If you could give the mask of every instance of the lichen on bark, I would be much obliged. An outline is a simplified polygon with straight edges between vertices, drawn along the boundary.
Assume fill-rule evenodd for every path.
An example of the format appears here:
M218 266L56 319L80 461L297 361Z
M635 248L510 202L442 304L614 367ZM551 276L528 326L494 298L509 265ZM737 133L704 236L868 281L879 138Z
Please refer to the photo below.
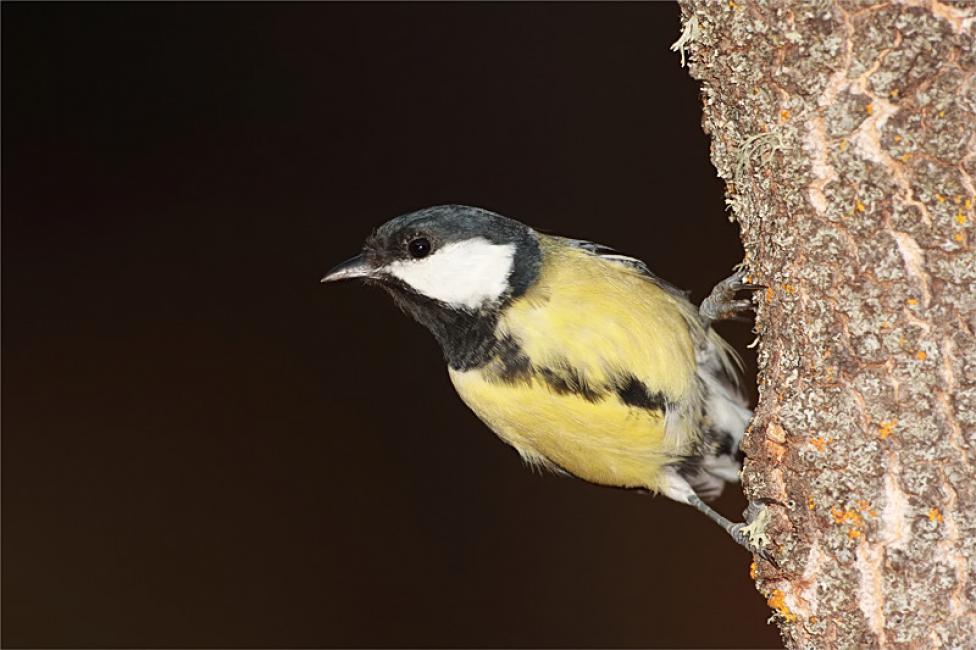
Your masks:
M759 405L744 446L748 458L742 480L748 497L773 499L772 546L780 567L759 561L756 586L768 598L786 643L792 647L976 647L976 266L974 217L976 169L976 3L969 1L750 1L681 0L690 73L702 83L703 127L711 137L711 159L726 184L730 214L739 224L752 279L769 287L758 297Z

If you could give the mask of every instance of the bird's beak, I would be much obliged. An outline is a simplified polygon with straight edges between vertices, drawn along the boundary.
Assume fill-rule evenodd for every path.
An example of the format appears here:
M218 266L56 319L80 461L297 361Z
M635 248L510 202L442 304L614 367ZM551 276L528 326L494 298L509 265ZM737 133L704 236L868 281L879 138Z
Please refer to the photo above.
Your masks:
M363 255L361 254L339 264L330 270L321 280L322 283L336 281L345 279L369 277L374 270L372 266L367 263Z

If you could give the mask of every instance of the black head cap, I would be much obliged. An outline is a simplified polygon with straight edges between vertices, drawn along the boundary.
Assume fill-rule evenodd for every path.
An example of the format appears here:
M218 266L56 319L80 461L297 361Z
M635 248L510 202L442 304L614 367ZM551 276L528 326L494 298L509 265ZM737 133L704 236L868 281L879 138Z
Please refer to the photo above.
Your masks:
M434 254L446 245L476 238L481 238L498 245L513 244L516 248L513 270L509 280L512 296L516 297L525 291L537 275L540 258L538 242L534 231L520 222L481 208L461 205L442 205L428 208L396 217L379 227L365 242L364 255L372 266L379 267L399 259L409 259L421 251L425 255ZM430 249L411 250L410 243L418 240L426 240Z

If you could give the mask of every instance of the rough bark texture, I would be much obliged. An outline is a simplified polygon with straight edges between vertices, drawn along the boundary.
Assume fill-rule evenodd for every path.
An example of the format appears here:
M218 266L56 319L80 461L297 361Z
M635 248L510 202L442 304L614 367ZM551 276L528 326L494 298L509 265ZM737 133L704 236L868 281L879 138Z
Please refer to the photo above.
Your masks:
M727 186L731 216L739 222L752 279L768 286L758 305L760 402L746 442L745 490L750 497L776 498L770 542L781 567L759 562L756 585L769 600L787 645L798 648L905 647L976 648L976 270L974 215L976 162L973 127L976 122L976 1L917 2L681 0L690 73L702 82L705 130L712 138L712 160Z

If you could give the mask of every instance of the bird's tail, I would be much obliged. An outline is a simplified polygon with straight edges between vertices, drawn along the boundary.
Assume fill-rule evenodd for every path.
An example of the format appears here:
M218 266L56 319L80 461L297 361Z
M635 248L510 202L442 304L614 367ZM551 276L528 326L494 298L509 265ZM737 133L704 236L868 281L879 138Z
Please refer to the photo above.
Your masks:
M708 330L706 347L699 359L698 374L703 391L704 417L701 423L702 436L698 452L693 460L682 473L698 495L705 499L712 499L720 495L726 482L738 482L742 464L740 443L752 414L742 390L739 375L742 366L741 359L728 343L712 330Z

